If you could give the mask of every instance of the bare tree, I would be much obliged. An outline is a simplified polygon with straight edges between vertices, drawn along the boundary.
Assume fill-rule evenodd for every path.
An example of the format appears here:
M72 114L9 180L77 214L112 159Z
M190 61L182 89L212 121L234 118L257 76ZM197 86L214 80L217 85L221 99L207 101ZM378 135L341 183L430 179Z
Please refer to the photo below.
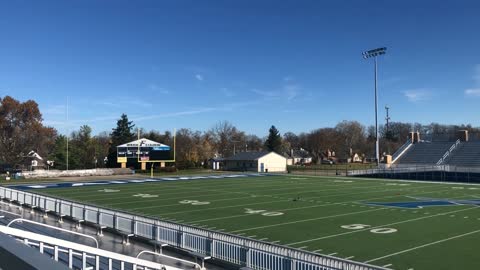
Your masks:
M221 156L226 157L231 156L236 149L237 151L237 146L239 147L238 150L241 151L247 143L246 137L245 133L238 130L237 128L227 121L221 121L216 124L211 131L214 136L216 143L216 148L218 152Z
M361 147L365 143L366 137L365 127L357 121L342 121L336 125L335 129L338 133L338 135L341 139L342 142L337 146L337 154L339 154L341 158L346 158L350 156L350 151L356 152L360 152Z

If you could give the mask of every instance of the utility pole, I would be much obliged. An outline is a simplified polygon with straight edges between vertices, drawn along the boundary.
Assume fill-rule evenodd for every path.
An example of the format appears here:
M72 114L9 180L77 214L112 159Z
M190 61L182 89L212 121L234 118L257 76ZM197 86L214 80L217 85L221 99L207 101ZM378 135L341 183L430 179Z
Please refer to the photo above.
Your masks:
M388 134L389 130L389 122L391 118L389 116L389 109L391 109L387 106L385 106L386 114L386 119L385 117L386 123L386 131Z
M69 168L69 127L68 129L69 122L68 124L69 118L69 98L67 95L66 117L66 124L67 128L66 141L66 169L68 172Z
M236 153L236 143L240 142L242 141L236 140L232 140L233 144L233 155L237 154Z

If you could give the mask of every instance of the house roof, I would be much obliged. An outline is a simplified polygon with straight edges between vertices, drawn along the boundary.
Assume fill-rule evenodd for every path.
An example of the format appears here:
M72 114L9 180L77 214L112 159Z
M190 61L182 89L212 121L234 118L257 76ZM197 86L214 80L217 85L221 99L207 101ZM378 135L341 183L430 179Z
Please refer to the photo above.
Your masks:
M33 151L30 151L27 155L27 157L31 158L35 158L39 160L43 160L43 159L39 154L32 150Z
M241 152L231 157L227 158L224 159L226 160L256 160L272 152L262 151L260 152Z
M309 152L303 149L294 149L293 152L293 156L291 152L286 153L285 155L286 157L295 158L310 158L312 157Z

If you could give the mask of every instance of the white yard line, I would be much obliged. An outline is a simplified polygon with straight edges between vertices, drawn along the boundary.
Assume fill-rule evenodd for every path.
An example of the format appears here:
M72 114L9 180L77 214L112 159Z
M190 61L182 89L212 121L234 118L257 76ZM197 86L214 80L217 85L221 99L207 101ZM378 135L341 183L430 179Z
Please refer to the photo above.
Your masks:
M281 202L285 202L292 201L289 199L285 199L281 200L271 201L252 203L248 204L235 205L220 207L205 208L193 210L183 211L179 211L167 213L163 213L163 215L172 215L184 213L198 212L212 210L223 209L239 207L255 205L262 204L269 204Z
M386 258L390 257L409 252L415 250L434 245L448 241L474 234L479 233L480 231L480 230L475 230L477 231L474 231L455 236L436 241L425 244L408 249L393 253L380 257L369 260L364 263L368 263L380 260Z
M172 187L166 187L168 191L174 190L183 191L181 192L168 193L168 195L176 195L187 194L193 192L190 190L205 190L205 188L200 188L205 186L205 183L199 187L190 187L192 186L184 187L185 186L179 187L178 186ZM298 184L281 183L283 185L263 185L259 187L269 188L263 191L298 189L304 188L306 187L298 187ZM160 182L155 182L157 183L144 184L140 187L141 186L134 186L134 188L130 187L127 191L119 192L124 195L133 194L141 192L144 192L144 190L148 190L148 185L158 185ZM87 191L83 191L88 195L85 196L81 195L77 197L73 197L72 199L84 199L94 197L99 197L102 199L94 200L92 201L102 201L105 193L99 192L92 194L92 190ZM240 190L245 190L245 187L238 187L231 190L221 189L208 189L209 191L213 191L221 193L238 193L245 194ZM76 191L78 192L64 193L65 195L72 194L77 194L82 191ZM247 188L257 188L260 186L250 186ZM333 187L338 185L327 185ZM240 191L234 191L238 188ZM242 183L243 186L247 183ZM161 191L164 191L163 186ZM294 187L288 187L289 185Z
M344 258L348 260L355 258L354 257L356 256L350 256L348 257Z
M241 192L231 191L223 189L210 189L194 187L175 187L174 190L183 190L183 192L173 193L168 193L169 196L174 195L191 194L192 190L207 191L211 192L212 191L229 194L234 194L262 196L269 196L265 195L254 194L247 192ZM88 202L96 203L102 201L106 201L111 200L116 197L109 197L105 198L105 193L91 195L75 197L71 198L73 200L83 200L89 197L101 197L98 199L93 199ZM345 189L345 187L339 188L337 183L331 187L336 186L337 188L333 189L321 189L314 192L329 192L343 190ZM120 193L123 195L136 194L134 193L144 192L145 186L150 184L144 184L141 189L136 189L133 191L124 192ZM285 187L283 183L282 188L276 189L269 189L264 191L300 189L305 189L305 187ZM133 203L136 202L171 200L173 198L169 197L164 199L145 200L129 201ZM373 186L368 186L366 187L350 187L350 189L362 189L381 188L385 188L382 186L377 187ZM192 195L183 198L188 198L193 197L197 198L200 197L205 197L216 196L211 194L207 194L203 195ZM275 195L286 195L291 194L308 193L306 192L296 192L280 193ZM330 196L323 196L321 197L342 196L335 194ZM298 184L291 184L295 186L298 186ZM244 186L241 190L245 190ZM93 191L89 191L90 194ZM118 204L124 204L123 202ZM117 204L115 203L111 205Z
M477 205L476 207L472 207L453 211L440 213L438 214L427 216L423 216L418 218L410 219L392 223L371 227L364 229L346 232L337 234L320 237L291 243L287 244L289 245L294 245L306 243L335 237L340 236L361 232L373 229L385 227L393 225L401 224L416 221L430 218L449 214L454 213L471 210L474 209L478 209Z
M268 225L255 227L244 229L232 231L232 233L261 229L279 226L287 225L305 222L320 220L325 219L338 217L352 215L360 214L370 212L382 210L385 210L385 208L376 208L378 209L360 211L352 212L341 214L326 216L325 216L314 218L300 220L288 222L274 224L272 225Z
M258 179L250 178L238 177L240 178L230 178L221 180L212 178L213 179L204 179L207 180L212 180L216 181L215 184L228 184L229 187L233 186L242 190L247 183L251 187L257 188L258 187L264 187L268 188L273 187L284 187L287 185L297 186L300 183L294 183L280 182L276 179L268 180L270 179L262 179L262 182L258 182ZM183 182L182 185L170 186L166 185L162 186L162 189L186 190L184 189L186 188L202 187L206 184L202 182ZM129 190L135 189L141 190L149 186L153 186L157 185L161 183L165 183L165 181L157 181L155 182L150 182L138 183L142 186L138 185L130 186ZM332 186L338 186L327 182L313 182L315 183L305 181L300 184L305 185ZM90 190L84 190L66 191L61 194L67 195L72 194L89 194L93 191L89 189ZM238 180L243 180L232 184L231 180ZM117 180L120 181L130 181L135 179L125 179L123 180ZM106 186L110 185L109 183L105 183L101 186ZM89 195L92 196L101 196L102 194ZM271 183L279 184L281 185L271 185ZM94 187L93 185L87 186L84 187ZM128 182L132 184L135 184L135 182ZM143 179L136 179L138 180L145 180ZM116 181L115 179L110 181ZM267 184L266 182L272 182ZM237 185L240 187L236 187ZM245 181L250 180L252 181Z
M339 253L336 252L332 253L326 255L331 256L338 254Z
M192 191L187 191L179 193L167 193L168 196L177 195L174 197L170 197L166 198L159 194L154 194L160 196L154 199L149 199L131 200L127 202L123 201L123 202L108 204L109 205L116 205L129 204L139 202L154 202L174 200L178 198L178 195L186 194L187 196L180 197L183 199L187 199L192 198L194 199L202 197L213 197L223 195L232 194L247 195L247 197L238 197L238 199L245 198L250 198L251 196L262 197L272 197L271 195L267 195L257 194L246 192L234 192L218 190L206 189L192 188L188 188L191 189L198 190L199 192L208 191L208 192L215 191L221 194L212 194L196 195L192 195ZM109 196L111 197L91 200L87 201L93 204L103 201L117 200L119 196L113 196L115 197ZM297 194L300 192L291 192L287 193L280 193L275 195L293 194ZM129 194L134 194L142 192L149 192L140 190L133 192L129 192ZM288 189L286 190L290 190L293 188L282 188L281 190ZM83 198L73 198L73 200L80 200ZM162 191L152 191L153 193L157 193ZM104 194L100 194L105 197L105 192ZM121 195L129 195L124 193ZM272 189L268 191L276 190Z
M177 202L178 203L173 204L161 205L157 205L141 207L134 208L130 208L126 209L129 211L133 211L146 209L155 208L160 208L174 206L178 206L182 205L187 206L187 204L181 204ZM225 201L238 200L242 200L248 198L252 198L250 197L242 197L238 198L231 198L214 200L210 200L207 202L218 202ZM108 206L117 205L119 204L108 204ZM183 200L183 198L182 198L178 200ZM163 214L161 215L165 215L167 214ZM122 203L125 204L127 203Z
M273 209L270 211L288 211L305 209L312 208L329 206L336 205L340 205L346 203L358 202L360 200L351 200L349 201L345 201L334 203L329 203L317 205L301 207L296 208L278 209ZM216 220L228 219L232 218L248 216L256 214L242 214L240 215L224 216L215 218L211 218L207 219L192 221L195 222L200 222ZM387 198L398 197L398 195L388 195L390 196L385 196L379 197L362 199L365 200L371 200L382 199ZM424 194L441 192L441 190L436 190L432 191L419 193L416 194ZM359 193L355 193L353 194L342 194L345 196L358 194ZM371 192L373 193L377 192L376 190L375 192Z

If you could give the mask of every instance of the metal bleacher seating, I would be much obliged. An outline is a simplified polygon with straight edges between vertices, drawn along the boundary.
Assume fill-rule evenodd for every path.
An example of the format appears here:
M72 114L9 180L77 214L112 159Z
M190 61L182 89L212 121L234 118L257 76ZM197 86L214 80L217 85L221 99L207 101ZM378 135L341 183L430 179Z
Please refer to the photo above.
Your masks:
M452 145L452 142L420 142L414 144L404 155L399 158L398 163L403 164L436 164L438 161L444 154Z
M480 167L480 142L476 141L476 142L463 142L446 163L446 164L450 165L470 167Z

